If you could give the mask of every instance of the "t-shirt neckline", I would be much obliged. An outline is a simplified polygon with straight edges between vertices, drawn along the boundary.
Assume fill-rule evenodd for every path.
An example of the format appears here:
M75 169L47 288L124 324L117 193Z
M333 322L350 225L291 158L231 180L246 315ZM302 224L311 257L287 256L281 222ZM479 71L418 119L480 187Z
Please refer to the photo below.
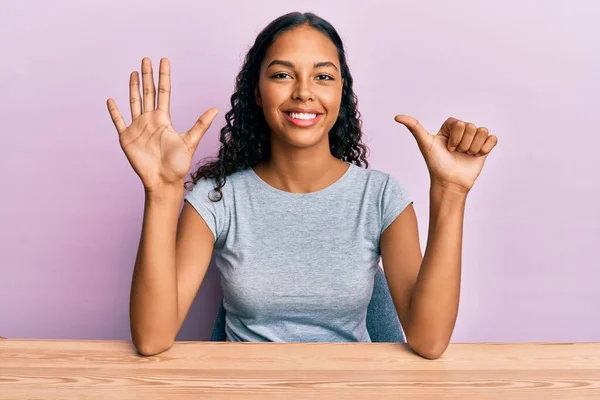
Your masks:
M296 193L290 192L276 188L265 181L256 173L252 167L249 167L250 173L257 182L271 192L274 193L285 196L294 197L302 197L313 196L323 194L334 189L343 183L346 179L356 167L354 164L345 161L348 165L348 167L344 174L331 184L319 190L311 192L305 193Z

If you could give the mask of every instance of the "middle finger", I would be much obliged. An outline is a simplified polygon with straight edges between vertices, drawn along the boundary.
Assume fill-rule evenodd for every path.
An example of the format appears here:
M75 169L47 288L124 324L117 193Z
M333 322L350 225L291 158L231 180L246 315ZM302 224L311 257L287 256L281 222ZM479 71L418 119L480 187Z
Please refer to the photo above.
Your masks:
M456 151L463 153L467 151L470 147L474 137L477 129L475 125L471 123L467 123L462 137Z
M153 111L155 108L155 87L153 77L153 73L151 61L149 58L144 58L142 61L142 71L143 93L143 102L144 112Z
M169 113L170 101L171 86L170 73L170 64L167 58L163 58L160 62L159 74L158 87L158 96L157 105L158 109Z

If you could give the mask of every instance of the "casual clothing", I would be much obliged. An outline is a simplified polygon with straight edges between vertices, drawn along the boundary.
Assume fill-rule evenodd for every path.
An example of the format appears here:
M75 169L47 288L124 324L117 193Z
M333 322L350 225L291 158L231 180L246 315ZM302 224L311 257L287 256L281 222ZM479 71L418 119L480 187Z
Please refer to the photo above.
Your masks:
M205 220L215 238L215 262L221 273L226 315L226 332L228 341L323 342L371 342L366 326L366 313L373 289L373 280L380 261L380 235L411 202L409 194L390 174L349 164L349 168L343 176L327 188L311 193L299 194L282 191L267 184L250 167L228 177L222 190L223 196L219 202L211 201L215 185L212 180L200 180L185 198Z

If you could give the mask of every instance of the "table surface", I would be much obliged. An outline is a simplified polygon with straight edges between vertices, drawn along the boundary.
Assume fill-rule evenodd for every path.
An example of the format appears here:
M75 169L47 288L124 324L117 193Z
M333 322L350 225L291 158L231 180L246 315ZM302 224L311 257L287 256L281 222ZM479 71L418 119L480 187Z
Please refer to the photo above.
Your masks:
M436 360L427 360L415 355L405 344L371 343L240 343L212 342L176 342L171 349L157 356L143 357L138 355L129 341L34 340L0 340L0 399L170 399L378 399L524 399L531 400L554 399L600 399L600 343L451 344L443 356Z

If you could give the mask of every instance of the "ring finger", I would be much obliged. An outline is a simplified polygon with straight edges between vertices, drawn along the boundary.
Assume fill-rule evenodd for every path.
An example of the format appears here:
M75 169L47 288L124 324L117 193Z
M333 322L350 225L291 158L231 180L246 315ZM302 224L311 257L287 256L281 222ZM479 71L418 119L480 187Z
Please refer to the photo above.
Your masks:
M139 80L139 75L137 71L131 73L130 78L129 86L130 90L129 89L130 99L130 105L132 120L137 119L142 111L142 107L140 95Z
M474 155L478 154L479 153L489 134L489 133L488 129L484 127L479 127L481 128L478 128L472 143L468 151L469 154Z

